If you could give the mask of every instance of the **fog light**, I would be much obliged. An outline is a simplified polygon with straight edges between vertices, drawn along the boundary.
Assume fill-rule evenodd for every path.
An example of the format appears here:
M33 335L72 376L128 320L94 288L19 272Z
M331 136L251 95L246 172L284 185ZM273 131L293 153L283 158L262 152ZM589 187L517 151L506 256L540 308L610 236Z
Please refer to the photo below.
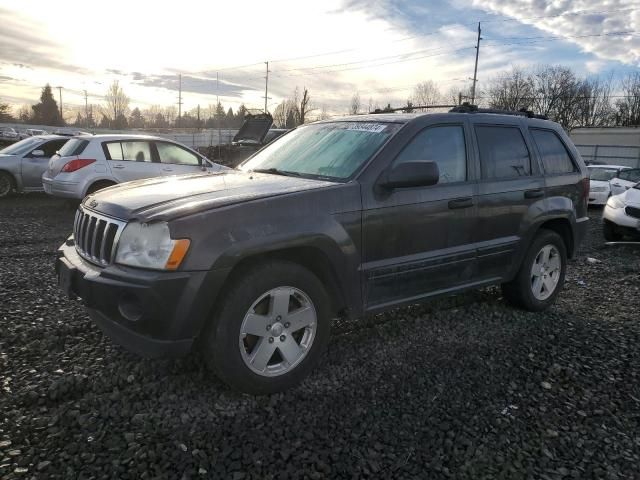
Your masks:
M141 303L137 296L129 293L122 294L118 303L118 308L120 315L127 320L132 322L136 322L140 320L143 315L143 311Z

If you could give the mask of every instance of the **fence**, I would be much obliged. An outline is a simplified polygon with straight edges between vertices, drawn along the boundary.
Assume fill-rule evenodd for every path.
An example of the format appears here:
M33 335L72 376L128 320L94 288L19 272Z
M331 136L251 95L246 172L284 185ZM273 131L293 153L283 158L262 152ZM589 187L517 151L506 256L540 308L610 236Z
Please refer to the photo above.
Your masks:
M608 145L599 144L597 145L585 145L575 144L581 155L586 162L602 162L606 164L627 166L635 168L640 168L640 146Z

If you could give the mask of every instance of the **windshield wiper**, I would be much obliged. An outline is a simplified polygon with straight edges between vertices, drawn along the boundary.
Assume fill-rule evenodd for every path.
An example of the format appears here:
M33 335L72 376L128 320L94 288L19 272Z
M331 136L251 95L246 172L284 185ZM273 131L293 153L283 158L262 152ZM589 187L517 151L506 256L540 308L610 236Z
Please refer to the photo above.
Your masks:
M285 176L300 177L301 175L300 173L289 171L280 170L276 168L272 167L271 168L263 169L254 169L251 171L258 173L265 173Z

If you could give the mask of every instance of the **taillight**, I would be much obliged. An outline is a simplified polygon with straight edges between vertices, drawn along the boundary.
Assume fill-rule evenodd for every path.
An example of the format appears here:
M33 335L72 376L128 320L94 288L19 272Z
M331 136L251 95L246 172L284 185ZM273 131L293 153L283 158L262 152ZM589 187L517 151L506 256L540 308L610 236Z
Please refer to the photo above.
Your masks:
M590 181L589 177L585 177L582 181L583 185L583 198L588 201L588 199L590 191Z
M65 164L61 171L63 172L70 173L76 171L93 163L97 160L94 159L75 159Z

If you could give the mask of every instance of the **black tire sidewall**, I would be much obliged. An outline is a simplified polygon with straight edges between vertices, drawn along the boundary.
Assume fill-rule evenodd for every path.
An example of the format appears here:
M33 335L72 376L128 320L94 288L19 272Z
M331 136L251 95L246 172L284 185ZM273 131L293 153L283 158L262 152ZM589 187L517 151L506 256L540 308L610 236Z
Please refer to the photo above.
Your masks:
M616 231L616 227L613 224L606 220L603 223L603 235L606 241L618 241L623 237Z
M517 291L520 305L526 309L532 311L541 311L546 309L553 303L563 287L566 273L567 263L567 254L566 247L562 238L556 232L548 230L541 230L536 236L527 253L520 269L517 279ZM561 263L560 277L555 289L551 296L544 300L537 299L533 294L531 287L531 270L534 261L540 251L546 245L554 245L560 253Z
M255 394L266 394L278 392L289 388L300 382L316 364L328 343L330 332L330 302L325 289L319 279L306 268L291 262L277 261L256 266L237 277L226 290L225 295L215 313L202 345L206 362L224 382L242 391ZM253 303L266 292L274 288L284 286L294 287L304 292L311 300L316 311L317 319L316 333L312 346L303 360L290 372L274 377L264 377L253 372L245 363L240 352L239 341L240 328L245 315Z
M7 179L5 180L9 182L9 187L8 191L4 194L0 191L0 198L4 198L9 196L15 187L15 185L13 179L11 175L5 172L0 172L0 178Z

